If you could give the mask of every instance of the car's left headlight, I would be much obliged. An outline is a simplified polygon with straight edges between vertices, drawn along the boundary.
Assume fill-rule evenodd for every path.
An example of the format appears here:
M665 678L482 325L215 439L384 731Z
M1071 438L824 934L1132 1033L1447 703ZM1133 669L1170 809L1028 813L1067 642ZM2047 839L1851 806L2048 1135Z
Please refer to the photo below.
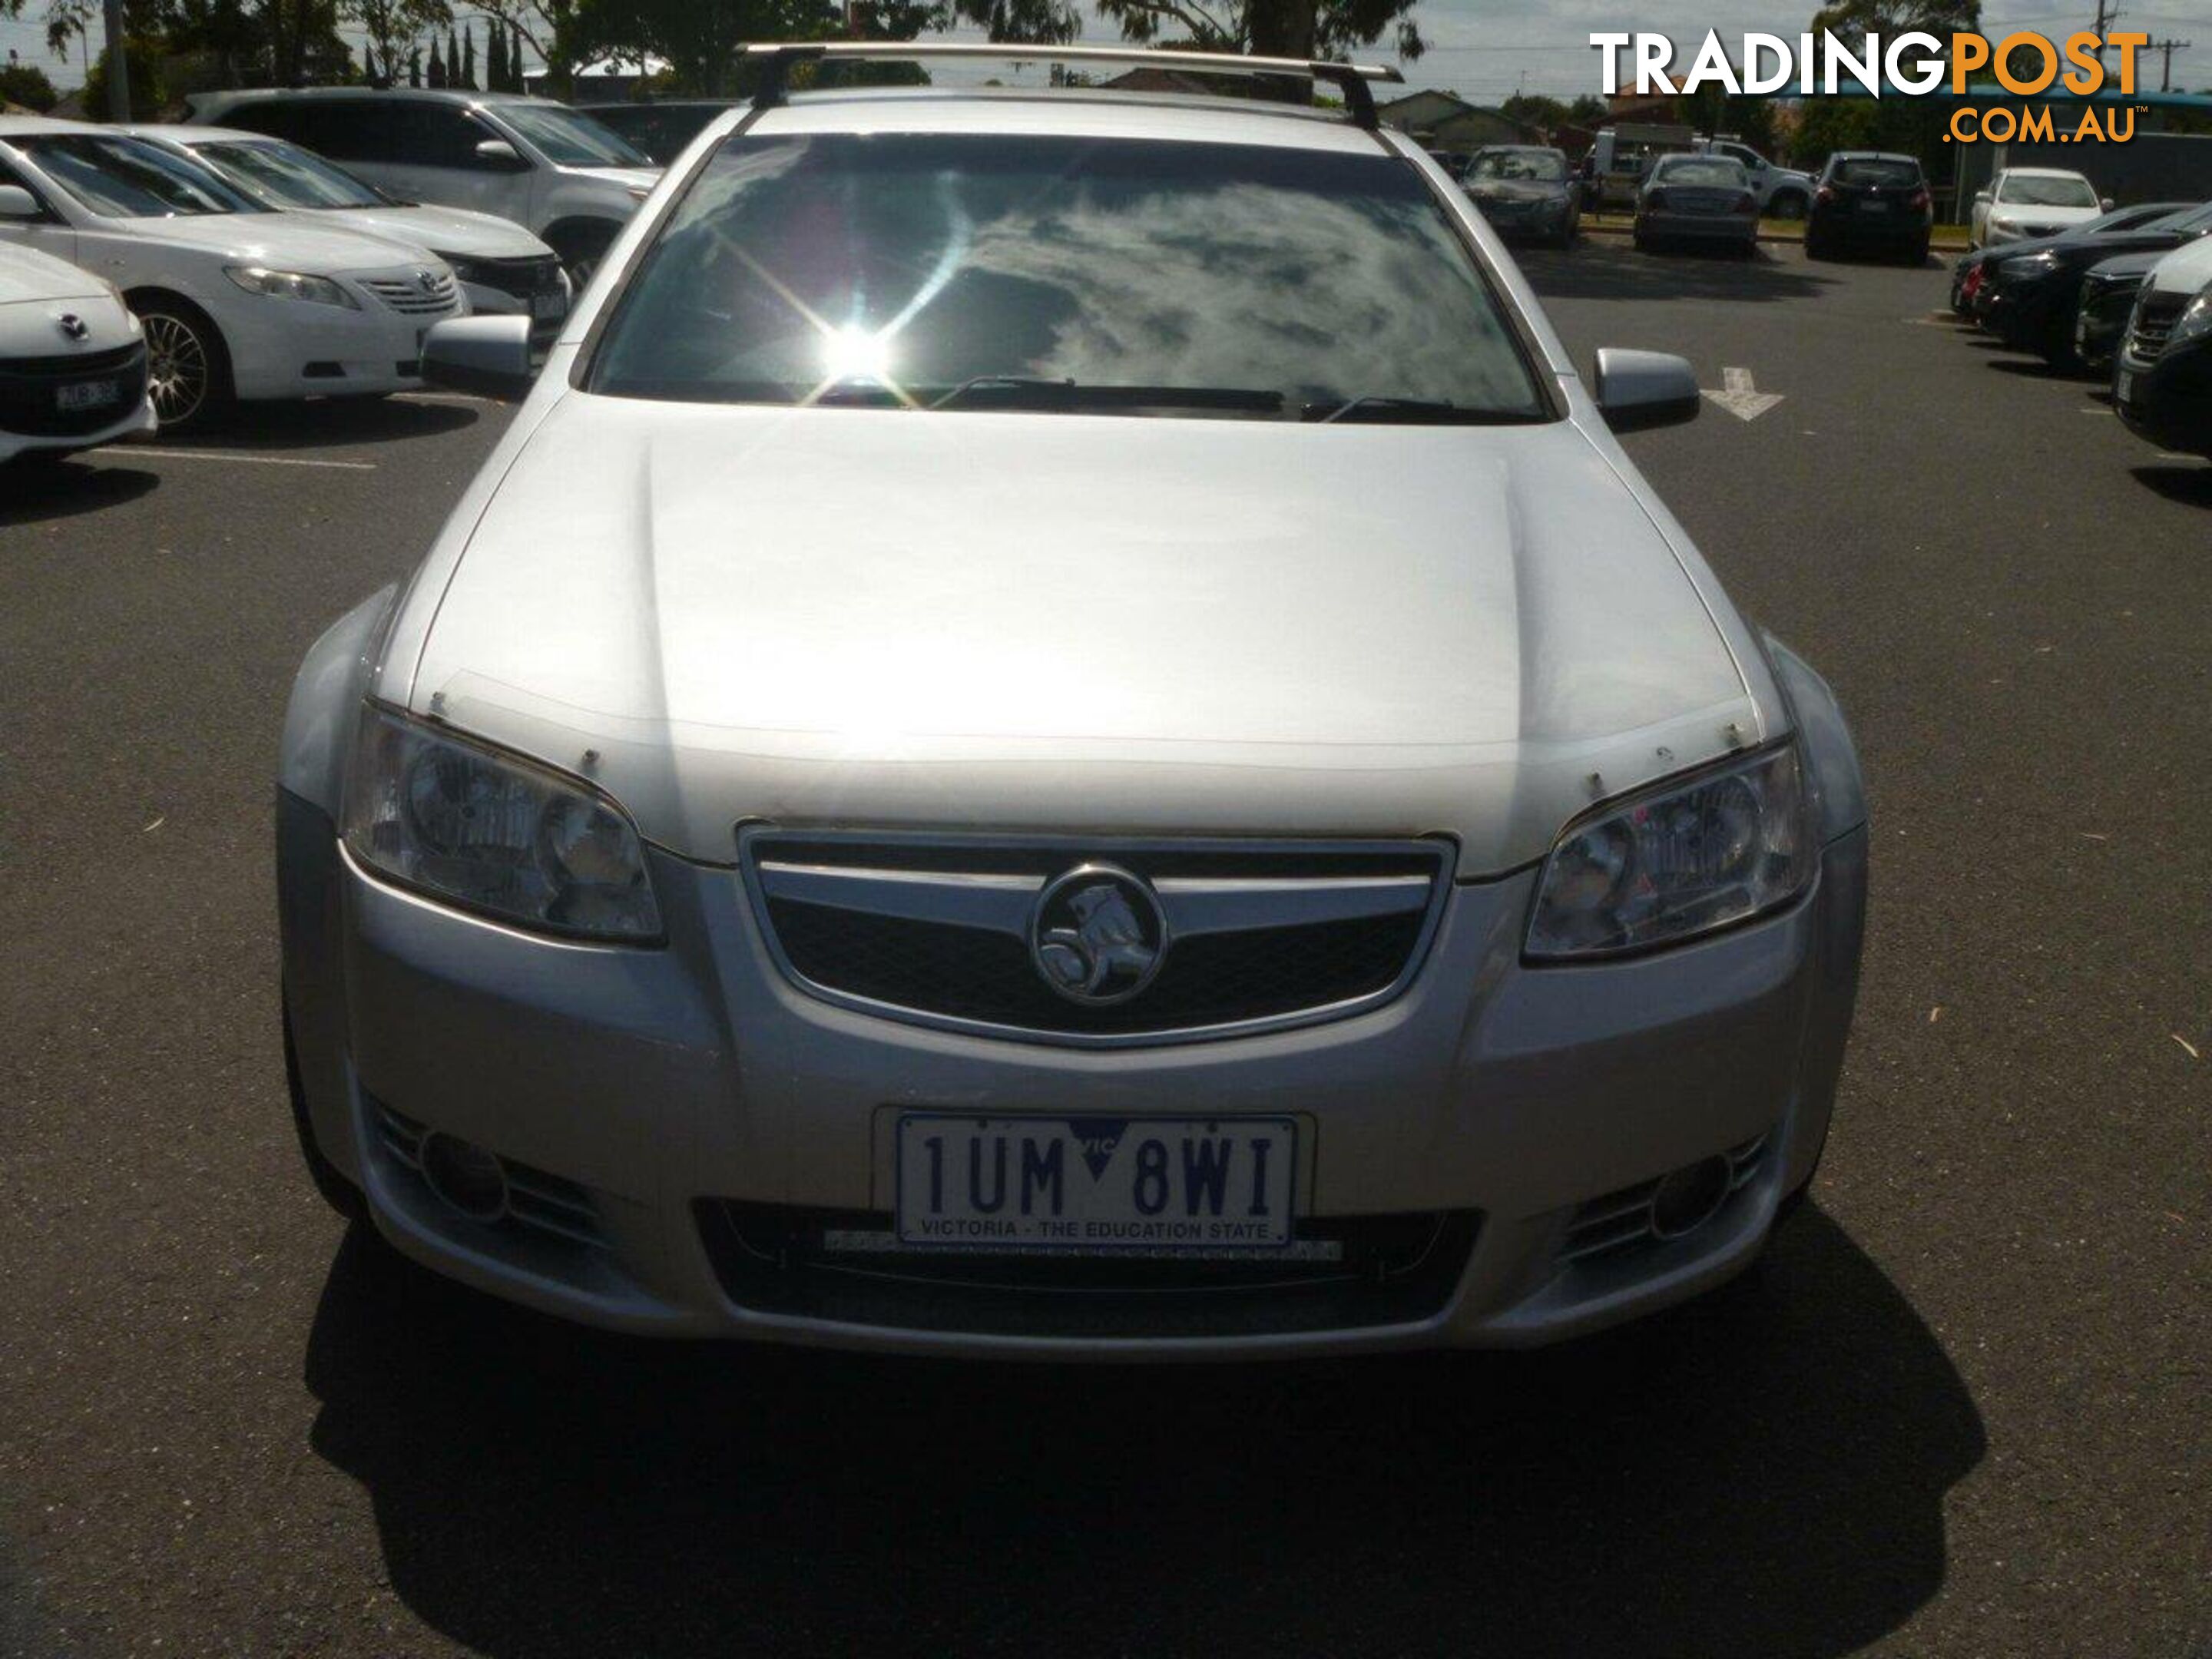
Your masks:
M636 942L659 939L661 922L635 828L618 806L585 782L422 724L374 704L365 709L346 793L344 841L354 858L374 872L440 899L528 927L570 936Z
M1680 941L1765 913L1796 897L1813 879L1816 854L1798 750L1793 741L1663 784L1568 826L1546 861L1527 935L1525 952L1533 960L1604 955Z
M225 267L225 274L239 289L265 296L358 309L357 301L337 283L325 276L275 270L255 265Z

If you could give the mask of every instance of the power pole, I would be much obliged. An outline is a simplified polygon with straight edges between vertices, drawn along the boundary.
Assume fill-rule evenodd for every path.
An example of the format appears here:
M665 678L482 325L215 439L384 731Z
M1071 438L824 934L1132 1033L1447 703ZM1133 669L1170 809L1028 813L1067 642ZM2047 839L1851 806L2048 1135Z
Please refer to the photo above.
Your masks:
M106 44L107 70L106 83L110 120L117 124L129 124L131 113L123 0L104 0L104 19Z
M2164 93L2171 91L2171 69L2172 54L2178 50L2189 50L2193 42L2169 39L2148 43L2148 50L2162 53L2163 62L2160 91Z
M2104 43L2111 24L2116 21L2123 15L2118 5L2108 3L2108 0L2097 0L2097 15L2092 29L2100 40L2099 57L2101 66L2107 49Z

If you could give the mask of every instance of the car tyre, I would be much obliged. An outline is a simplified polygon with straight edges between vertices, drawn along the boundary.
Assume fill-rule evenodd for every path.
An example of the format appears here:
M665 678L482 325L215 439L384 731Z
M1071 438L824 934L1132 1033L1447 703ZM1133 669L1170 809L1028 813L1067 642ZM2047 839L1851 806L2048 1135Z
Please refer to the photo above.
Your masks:
M228 410L234 400L228 355L221 334L206 313L183 299L167 295L131 295L129 303L143 327L149 357L149 394L162 431L184 430L207 424Z

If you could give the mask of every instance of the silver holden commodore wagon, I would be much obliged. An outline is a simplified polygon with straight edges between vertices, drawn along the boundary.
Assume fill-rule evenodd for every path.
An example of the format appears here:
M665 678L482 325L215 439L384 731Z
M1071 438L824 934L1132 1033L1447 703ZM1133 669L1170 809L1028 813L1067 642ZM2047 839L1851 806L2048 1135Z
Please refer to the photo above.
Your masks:
M981 1355L1221 1356L1548 1341L1678 1301L1742 1268L1814 1174L1856 992L1865 880L1865 808L1850 738L1822 680L1743 619L1613 433L1696 411L1687 364L1610 349L1579 375L1515 267L1452 179L1373 116L1364 70L1292 64L1337 84L1340 107L1061 89L781 91L792 63L884 47L766 52L759 99L702 132L611 252L496 450L411 578L343 617L311 650L290 698L278 804L284 1032L302 1150L322 1190L420 1263L537 1308L619 1329ZM527 385L526 319L441 325L427 360L451 384Z

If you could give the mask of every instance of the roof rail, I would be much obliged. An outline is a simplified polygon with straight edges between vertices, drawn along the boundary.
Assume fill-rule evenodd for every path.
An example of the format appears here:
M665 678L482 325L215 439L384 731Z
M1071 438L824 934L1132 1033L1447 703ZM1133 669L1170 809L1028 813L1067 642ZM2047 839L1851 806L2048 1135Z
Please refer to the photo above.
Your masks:
M1108 62L1180 70L1199 74L1293 76L1329 82L1341 92L1352 124L1371 131L1380 125L1368 82L1403 82L1403 74L1394 65L1348 64L1325 60L1268 58L1186 50L1162 50L1140 46L1050 46L1034 44L839 40L754 44L744 47L744 58L758 65L762 74L752 100L754 109L769 109L787 102L787 75L793 65L830 59L903 62L937 59L975 59L1067 64Z

